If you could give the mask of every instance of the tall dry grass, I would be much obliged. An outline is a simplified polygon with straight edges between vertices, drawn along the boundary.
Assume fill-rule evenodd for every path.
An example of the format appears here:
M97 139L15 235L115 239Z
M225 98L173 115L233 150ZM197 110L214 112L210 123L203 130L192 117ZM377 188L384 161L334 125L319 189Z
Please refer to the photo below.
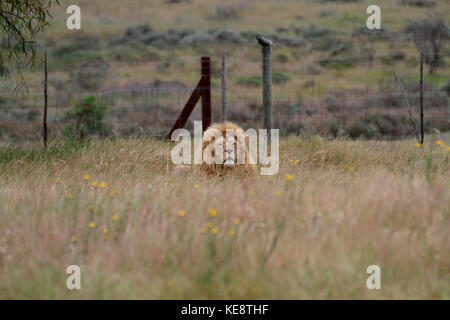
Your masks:
M0 155L0 298L33 298L46 299L69 298L184 298L269 298L273 299L336 298L450 298L449 227L450 202L448 148L436 145L431 139L419 150L412 141L393 142L331 141L317 137L287 137L280 142L281 166L279 175L249 178L245 180L207 178L193 173L181 178L172 174L173 165L168 162L171 144L151 139L94 140L81 146L52 146L47 155L36 147L1 147ZM66 288L66 267L72 264L81 266L82 289L71 291ZM382 290L368 290L366 268L373 264L380 265L382 274Z

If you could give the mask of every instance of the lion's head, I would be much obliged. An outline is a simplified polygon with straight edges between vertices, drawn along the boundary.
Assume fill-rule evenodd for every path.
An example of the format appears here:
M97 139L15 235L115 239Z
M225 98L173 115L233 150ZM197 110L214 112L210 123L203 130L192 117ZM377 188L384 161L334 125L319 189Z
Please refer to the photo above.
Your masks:
M230 122L212 124L203 134L202 149L203 160L202 161L201 169L209 174L217 175L221 176L231 172L240 172L246 175L252 175L256 173L254 167L250 162L250 156L248 150L248 137L245 137L244 130L235 124Z

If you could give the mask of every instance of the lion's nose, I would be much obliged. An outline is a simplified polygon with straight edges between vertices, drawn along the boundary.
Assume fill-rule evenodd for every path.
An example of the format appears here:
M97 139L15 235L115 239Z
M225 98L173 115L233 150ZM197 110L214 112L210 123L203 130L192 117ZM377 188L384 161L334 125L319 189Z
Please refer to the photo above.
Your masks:
M226 154L226 159L224 163L225 166L233 166L234 164L234 160L232 156L232 155L234 151L233 149L226 149L225 151L227 155Z

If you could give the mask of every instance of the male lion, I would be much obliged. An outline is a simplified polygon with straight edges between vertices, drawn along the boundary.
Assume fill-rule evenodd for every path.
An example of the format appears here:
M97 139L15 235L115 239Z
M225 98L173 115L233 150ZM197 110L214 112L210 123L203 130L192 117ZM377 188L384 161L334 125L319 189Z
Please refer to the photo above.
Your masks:
M221 123L214 123L204 132L202 144L202 163L199 170L209 175L222 176L229 174L235 174L243 176L251 176L256 174L255 166L251 160L248 147L248 137L245 136L242 128L235 124L230 122L225 122ZM221 154L217 154L218 150Z

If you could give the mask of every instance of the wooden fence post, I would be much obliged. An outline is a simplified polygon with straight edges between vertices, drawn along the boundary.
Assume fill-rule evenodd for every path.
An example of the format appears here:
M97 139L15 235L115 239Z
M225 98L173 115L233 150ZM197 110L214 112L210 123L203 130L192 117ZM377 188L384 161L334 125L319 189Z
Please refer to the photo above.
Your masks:
M260 35L256 37L261 47L262 51L263 77L263 112L264 116L263 123L264 129L267 129L268 138L270 142L270 134L272 127L273 122L272 119L272 82L271 61L272 41L266 39Z
M221 120L226 122L227 118L227 109L226 111L227 105L226 93L227 87L226 83L227 81L227 77L226 60L227 54L225 50L222 54L222 75L221 73L222 79L222 97L221 95L222 101L222 109Z
M204 132L210 125L211 121L211 66L209 57L201 57L201 77L198 83L182 110L175 123L166 137L169 141L173 132L178 129L183 128L193 110L197 103L200 98L202 99L202 128Z
M210 57L202 57L201 60L202 84L202 128L204 132L211 124L211 89L210 91L211 85L211 66Z
M48 138L47 133L47 120L48 100L48 92L47 88L48 84L48 79L47 58L47 50L45 50L44 55L44 104L43 125L43 132L44 146L46 150L48 141L47 143Z

